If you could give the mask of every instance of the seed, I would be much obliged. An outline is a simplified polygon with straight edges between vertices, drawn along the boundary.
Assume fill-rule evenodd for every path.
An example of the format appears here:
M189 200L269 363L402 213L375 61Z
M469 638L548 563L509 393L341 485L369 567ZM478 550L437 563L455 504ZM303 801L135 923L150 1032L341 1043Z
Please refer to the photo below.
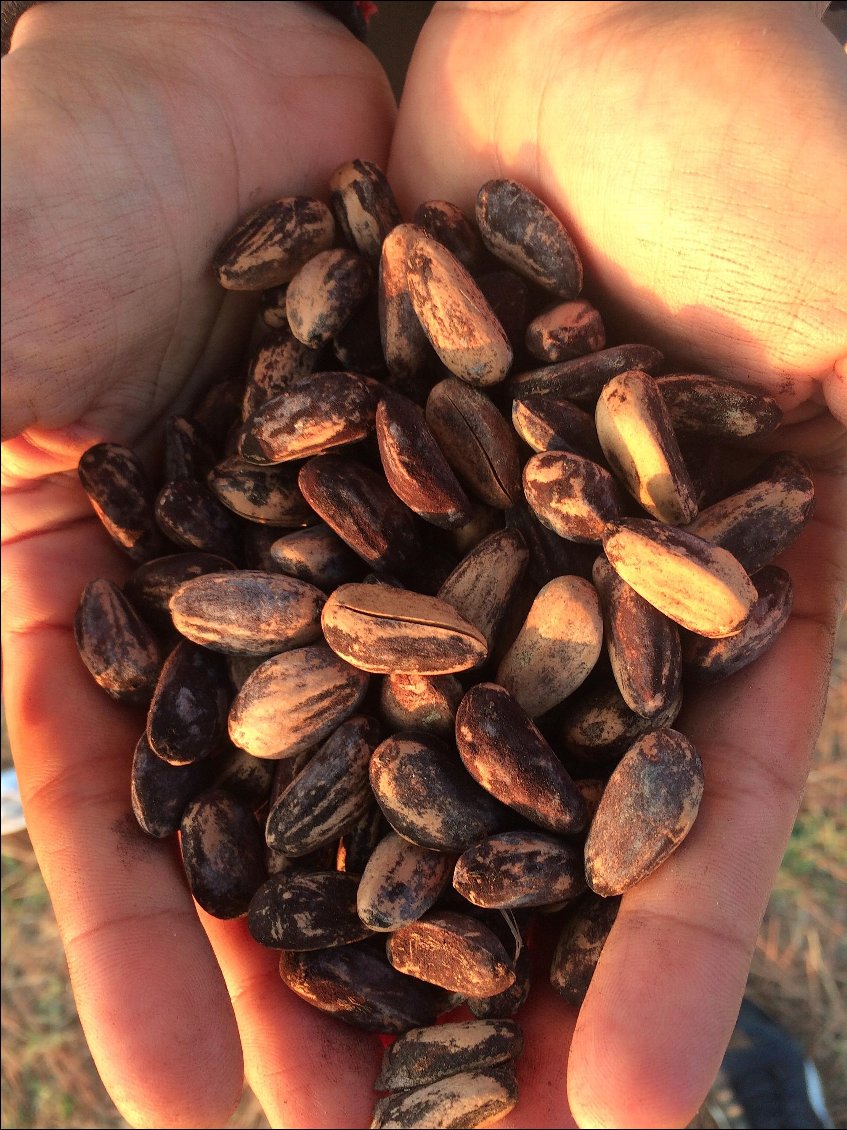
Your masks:
M442 853L422 848L404 839L392 831L383 838L374 850L364 869L357 895L358 914L367 927L379 931L393 931L418 919L433 905L449 882L453 863L452 857Z
M550 970L550 982L555 991L571 1005L579 1006L584 999L601 953L618 913L620 902L619 898L601 898L590 891L580 899L569 912L560 933Z
M661 729L648 734L636 741L612 773L591 826L585 848L585 864L588 883L595 892L605 897L622 894L654 871L685 839L695 820L703 791L703 767L696 749L684 735L672 729Z
M281 572L311 584L325 591L330 591L339 585L354 580L361 571L361 563L347 545L323 522L310 527L282 536L271 545L270 552L274 563Z
M611 769L635 740L654 728L672 725L681 708L682 702L681 694L669 702L663 711L652 719L633 712L623 698L616 683L611 679L576 697L572 705L568 704L561 731L562 741L569 753L587 773L601 772L606 768Z
M74 635L80 655L86 667L97 683L112 697L120 701L142 704L148 703L157 683L163 660L159 645L151 629L144 623L120 589L110 580L100 579L89 582L84 589L74 620Z
M279 527L299 527L307 524L316 517L299 490L296 471L289 467L261 467L235 456L231 456L211 469L206 481L213 494L230 510L249 521Z
M498 629L523 574L528 560L528 552L519 531L505 528L494 532L472 549L450 574L439 589L438 597L453 607L483 635L489 651L493 648Z
M295 338L311 349L317 349L326 344L338 334L367 296L372 283L372 274L369 263L361 256L342 247L321 252L306 263L288 285L286 300L286 312L290 328Z
M144 733L139 739L134 752L131 776L131 804L138 824L147 834L157 838L166 838L179 830L183 812L190 801L210 787L217 767L213 759L205 759L185 765L172 765L154 753Z
M485 637L449 604L437 598L378 585L349 584L338 588L328 600L322 614L323 631L328 643L339 656L363 670L379 673L445 674L470 668L485 659L487 652Z
M542 907L574 898L585 890L582 852L579 847L546 833L535 831L515 831L493 835L470 848L457 860L453 881L454 888L473 905L493 909L515 909L525 907Z
M515 976L512 963L497 936L483 924L469 916L447 911L431 912L419 920L395 930L388 939L387 951L390 962L396 969L425 981L464 995L485 996L501 992L514 982Z
M413 1030L402 1036L385 1050L380 1073L374 1085L376 1091L397 1090L433 1082L467 1070L489 1067L516 1059L523 1050L523 1036L517 1024L508 1020L475 1020Z
M523 478L526 500L539 519L561 537L578 542L600 542L607 524L623 516L623 500L619 489L611 474L598 464L581 456L565 451L549 451L533 455L524 467Z
M526 331L526 346L530 353L542 362L555 363L602 350L605 345L605 331L599 311L582 298L554 306L535 317L529 324Z
M371 1130L393 1127L435 1130L466 1126L488 1126L504 1117L517 1103L517 1087L513 1068L509 1065L462 1072L426 1085L398 1092L378 1101L375 1106Z
M371 933L356 914L356 895L359 882L358 876L335 871L323 871L309 874L277 874L268 879L257 891L249 905L248 928L252 937L262 945L272 948L303 951L325 949L361 941Z
M184 552L154 559L139 566L125 583L124 590L133 605L139 609L145 618L156 629L162 631L174 631L169 606L170 598L179 586L185 581L204 574L233 570L235 566L225 559L212 554Z
M119 445L104 443L89 448L80 459L78 470L80 481L99 519L115 543L135 562L140 563L165 553L165 543L155 521L153 509L154 494L142 464L132 451Z
M226 719L231 692L227 669L224 658L184 640L176 646L162 668L150 706L147 721L147 739L156 754L172 764L181 765L216 755L226 747Z
M446 738L452 738L456 711L463 694L460 682L452 675L428 676L393 674L383 678L380 693L380 711L387 725L394 730L421 730Z
M221 790L210 790L197 797L186 807L180 826L180 840L183 862L193 896L205 911L216 918L230 919L244 916L255 893L265 880L264 853L261 834L250 807L242 801Z
M413 307L407 283L406 259L413 242L422 231L418 227L408 224L400 224L392 230L383 243L380 257L379 280L379 322L381 343L386 365L393 382L399 387L404 387L422 371L431 353L431 348Z
M330 177L329 184L332 208L342 232L361 254L372 260L378 259L383 241L394 227L401 223L401 216L392 191L382 170L372 162L357 159L341 165Z
M591 415L562 397L551 395L528 394L513 401L512 412L513 425L520 436L536 453L549 450L561 450L584 456L598 463L604 458L598 441L594 420Z
M217 555L238 563L241 558L241 547L237 519L205 486L192 479L183 478L168 482L156 498L155 509L156 521L161 529L172 541L186 549Z
M767 434L775 429L782 420L782 412L773 398L762 391L748 387L741 387L705 375L678 373L657 377L656 382L676 429L712 436L732 438Z
M585 409L593 409L604 386L612 377L629 370L636 369L653 374L665 360L662 353L651 346L636 344L626 344L612 347L574 359L517 374L510 378L507 389L512 397L518 399L528 394L551 394L565 398Z
M496 1020L504 1020L516 1015L527 999L531 986L530 976L531 966L528 948L522 947L515 961L515 982L501 993L488 997L467 997L465 1002L470 1012L479 1019Z
M484 244L497 258L506 263L532 282L565 299L574 298L582 289L583 275L581 261L572 239L557 216L527 187L515 181L495 178L485 183L479 190L476 208L477 221Z
M308 376L315 370L319 354L296 339L291 332L286 322L258 348L252 359L244 388L241 411L241 421L247 421L268 401L280 395L291 385Z
M332 246L336 227L329 209L318 200L303 196L290 196L271 201L249 214L219 248L212 265L220 283L225 289L259 291L288 282L306 261L319 252Z

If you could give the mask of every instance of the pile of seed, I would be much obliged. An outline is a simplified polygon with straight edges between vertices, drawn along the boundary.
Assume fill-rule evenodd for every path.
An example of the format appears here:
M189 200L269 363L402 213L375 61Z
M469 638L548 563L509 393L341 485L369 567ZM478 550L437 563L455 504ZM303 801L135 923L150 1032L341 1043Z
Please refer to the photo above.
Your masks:
M814 509L809 470L791 453L739 461L738 445L777 428L781 412L769 395L697 374L668 373L661 352L642 343L607 346L601 314L583 297L580 257L561 222L531 190L510 180L491 180L478 193L475 225L448 201L427 201L405 225L381 170L356 160L337 170L330 183L331 207L305 196L276 199L248 217L222 246L213 267L227 289L261 291L260 335L242 374L212 386L191 417L168 421L162 481L152 484L134 453L115 444L97 444L80 460L80 479L108 532L138 566L123 589L104 579L87 585L75 623L80 653L97 682L116 699L150 706L132 766L132 805L141 828L159 838L178 832L190 890L203 909L223 919L245 915L256 941L279 950L282 980L314 1006L371 1031L404 1035L386 1052L373 1126L475 1126L496 1120L517 1102L513 1063L522 1042L512 1018L528 995L531 964L523 943L539 920L559 933L550 982L573 1005L583 998L623 893L652 872L683 842L697 814L704 783L699 753L674 725L686 684L711 683L758 658L791 612L791 579L771 561L797 536ZM479 1021L431 1027L463 1002Z

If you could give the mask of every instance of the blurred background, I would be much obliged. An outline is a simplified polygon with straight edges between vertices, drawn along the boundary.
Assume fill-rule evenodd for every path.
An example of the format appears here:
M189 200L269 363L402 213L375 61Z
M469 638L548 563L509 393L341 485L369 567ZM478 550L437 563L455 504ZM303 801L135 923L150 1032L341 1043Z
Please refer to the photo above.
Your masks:
M825 720L802 806L762 924L748 986L748 997L784 1026L818 1066L834 1126L847 1127L847 785L847 621L842 621ZM87 1049L68 982L66 965L51 907L25 828L2 837L2 1041L0 1126L13 1130L36 1128L127 1128L105 1091ZM370 27L369 44L381 58L398 97L416 36L433 4L411 0L382 0ZM268 1127L255 1098L247 1090L230 1128ZM847 41L847 11L841 3L828 12L826 23L843 44ZM7 770L11 762L4 718L2 729L2 768ZM705 1111L696 1125L716 1126Z

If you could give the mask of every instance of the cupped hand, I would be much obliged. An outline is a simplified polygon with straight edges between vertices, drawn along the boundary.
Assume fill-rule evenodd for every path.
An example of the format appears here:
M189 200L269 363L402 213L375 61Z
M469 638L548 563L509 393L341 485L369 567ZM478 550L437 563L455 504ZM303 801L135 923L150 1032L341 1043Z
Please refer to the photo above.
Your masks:
M523 1015L529 1052L519 1065L522 1101L504 1125L553 1127L572 1124L588 1127L685 1126L706 1095L734 1025L761 918L798 806L823 711L834 634L847 586L847 501L844 428L847 423L847 235L840 189L847 180L847 141L843 128L847 65L836 43L805 4L534 3L439 3L421 35L404 91L388 175L408 213L423 199L448 198L471 213L479 184L495 176L513 177L534 189L565 221L584 257L589 291L620 340L645 341L662 346L679 366L769 388L792 421L772 442L804 453L816 470L817 508L813 522L781 561L795 580L795 605L789 624L768 656L713 689L689 696L678 725L695 740L705 762L706 792L696 825L679 853L626 897L579 1017L542 989Z
M371 53L335 20L306 3L51 4L30 9L17 26L11 53L4 59L3 268L4 697L30 834L54 904L82 1022L103 1081L128 1121L147 1126L223 1126L241 1095L244 1066L274 1125L359 1125L367 1121L374 1049L355 1032L313 1013L281 986L274 955L253 944L242 925L209 924L224 976L193 908L173 846L148 841L132 823L128 788L132 749L145 720L105 698L80 664L70 627L80 591L96 575L124 579L128 566L110 546L79 487L75 467L83 449L103 439L137 445L154 436L166 417L185 408L209 379L226 376L243 349L254 302L222 291L208 268L216 246L246 211L278 195L324 193L331 170L355 156L385 164L395 109L387 81Z

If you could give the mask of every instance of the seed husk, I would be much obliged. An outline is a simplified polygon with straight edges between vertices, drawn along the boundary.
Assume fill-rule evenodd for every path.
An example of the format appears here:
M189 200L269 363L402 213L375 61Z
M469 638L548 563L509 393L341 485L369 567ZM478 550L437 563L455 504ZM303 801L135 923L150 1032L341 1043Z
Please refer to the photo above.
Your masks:
M310 644L320 639L320 614L325 601L324 594L312 585L280 574L249 570L204 575L184 582L171 597L170 608L175 626L180 633L197 644L227 654L265 656Z
M154 492L141 462L132 451L118 444L103 443L92 446L82 455L78 467L79 479L97 516L115 544L134 561L139 564L166 552L164 539L158 529L154 515Z
M531 718L536 718L563 701L584 682L597 662L603 644L603 621L597 591L591 583L580 577L564 576L551 581L539 591L517 637L498 667L497 682L508 691Z
M562 397L551 395L528 394L512 402L512 419L515 429L521 437L536 453L549 450L564 450L599 462L604 458L597 436L594 419L591 415Z
M289 283L286 296L286 311L289 325L295 338L311 349L317 349L326 344L338 334L367 296L372 284L372 273L369 263L360 255L343 247L321 252L309 260Z
M621 517L624 512L621 493L612 475L597 463L582 456L565 451L547 451L532 456L524 467L523 480L526 500L538 518L562 538L584 543L600 542L607 524Z
M231 919L246 915L252 898L265 879L264 850L260 831L249 805L222 790L210 790L195 798L185 809L180 826L180 840L183 862L193 897L206 912L216 918Z
M739 630L748 616L757 596L755 588L741 564L726 550L713 545L692 533L648 519L629 519L607 524L603 539L606 556L619 575L643 598L681 626L702 635L714 638L732 635Z
M244 683L232 704L229 715L229 735L234 744L255 756L275 759L292 757L323 740L357 709L367 689L368 675L339 659L325 644L315 644L275 656L260 665Z
M267 819L265 832L267 845L290 856L304 856L336 840L369 811L373 799L369 786L369 765L371 756L379 741L379 727L374 719L356 714L344 722L334 731L273 803Z
M305 951L326 949L358 942L371 935L356 912L356 898L359 876L336 871L320 871L311 873L275 874L257 890L249 905L248 928L252 937L262 945L275 949Z
M694 823L703 791L703 767L698 753L689 739L676 730L665 728L647 734L632 745L610 777L588 835L585 847L586 877L591 888L599 895L607 897L624 893L650 874L682 843Z
M453 856L419 847L391 831L379 843L365 866L357 894L358 913L362 920L372 931L393 931L418 919L432 906L449 883L453 865Z
M511 507L520 496L520 463L513 433L493 403L484 393L453 378L447 378L434 386L429 394L426 405L426 420L441 449L462 483L471 494L487 505L499 509Z
M361 572L362 566L356 555L326 524L322 522L308 528L284 535L271 545L270 554L277 568L283 573L309 583L327 592L342 584L355 580Z
M412 1130L447 1130L451 1128L488 1126L501 1119L513 1109L517 1102L518 1096L514 1071L511 1064L462 1072L426 1085L400 1091L377 1101L370 1130L396 1127Z
M482 239L486 247L499 259L512 267L531 282L565 299L575 298L582 289L583 277L582 264L574 243L563 224L548 206L525 185L506 179L492 179L483 184L477 196L476 217Z
M770 563L794 541L812 517L815 505L814 485L808 466L793 453L782 452L768 459L757 472L757 481L707 508L688 527L690 532L729 552L751 573Z
M603 387L611 378L625 371L635 369L654 374L664 361L663 353L651 346L638 344L627 344L615 346L568 361L561 362L516 374L509 379L506 391L517 400L528 394L551 394L566 398L584 409L593 410Z
M236 517L205 486L192 479L182 478L167 483L160 492L155 502L155 514L158 525L171 541L186 549L217 555L237 563L241 560L241 541Z
M729 439L768 434L778 426L782 419L782 412L774 399L763 391L749 387L742 387L702 374L675 373L656 377L656 383L670 414L674 428L683 431Z
M389 964L384 955L373 948L370 941L317 951L285 951L280 954L279 969L283 982L299 996L313 1006L357 1027L380 1033L401 1033L413 1028L434 1024L444 1005L443 994L434 987L400 973Z
M175 765L182 765L219 754L226 747L226 720L231 691L227 668L224 658L185 640L175 647L162 668L150 706L147 721L147 739L156 754Z
M647 718L653 718L665 712L669 704L679 697L681 685L681 643L677 626L643 598L617 574L603 554L594 563L594 582L601 599L607 647L615 680L627 705L637 713Z
M250 213L221 245L213 261L213 268L221 285L228 290L259 291L285 283L292 279L302 265L317 253L332 246L335 233L335 225L329 209L319 200L303 196L288 196L269 202Z
M340 166L331 176L329 182L331 205L340 228L350 243L363 255L372 260L378 259L383 242L395 226L401 223L401 216L392 191L383 171L373 162L357 159Z
M676 439L670 415L655 381L649 374L636 370L631 370L613 377L604 387L596 405L597 434L608 463L636 501L654 517L673 525L690 523L697 513L695 491Z
M529 555L520 533L514 529L496 530L469 552L444 581L438 592L439 597L453 607L483 635L489 652L493 647L498 629L527 565Z
M347 372L324 372L314 374L284 390L282 394L266 402L246 423L240 439L239 452L244 459L257 464L275 464L309 457L363 439L373 428L376 401L370 388L363 378Z
M158 642L153 632L141 618L118 586L108 579L98 579L88 583L83 591L74 619L74 635L82 661L99 686L117 700L144 705L149 702L155 688L164 659Z
M571 1005L580 1006L584 999L601 953L616 918L620 904L620 898L602 898L589 891L570 910L560 932L550 970L550 982L554 990Z
M473 386L483 387L497 384L505 378L513 359L512 350L504 331L489 304L468 271L444 246L425 234L415 236L407 253L407 283L413 308L427 337L441 360L451 373Z
M514 982L515 976L512 962L498 937L481 922L469 916L449 911L432 911L416 921L394 931L388 938L387 951L389 959L394 968L427 982L464 995L484 996L502 992Z
M299 472L300 489L309 504L318 514L351 549L374 569L403 575L413 567L420 551L416 520L376 472L349 459L326 455L309 460Z
M327 601L322 614L322 626L327 642L339 656L363 670L382 674L403 673L436 675L469 669L486 658L487 648L484 636L449 604L437 598L379 585L350 584L338 588Z
M698 684L710 684L730 675L758 659L772 644L787 622L790 615L793 601L793 587L789 574L778 566L770 565L756 572L751 579L756 588L758 598L752 608L748 619L738 633L727 638L712 640L685 632L682 644L682 658L686 679Z
M429 676L395 674L384 677L380 691L380 711L387 725L394 730L420 730L450 739L453 734L456 710L464 692L458 680L453 675Z
M288 467L268 467L258 466L236 456L231 456L211 469L206 481L213 494L230 510L249 521L276 527L295 528L308 524L315 517L299 490L296 469Z
M509 1020L477 1020L443 1024L434 1027L411 1030L385 1049L380 1072L373 1087L378 1091L398 1090L425 1084L465 1071L493 1066L516 1059L523 1050L523 1036L517 1024Z
M390 825L401 836L422 847L456 854L503 826L507 812L470 777L453 751L431 734L401 733L387 739L374 751L370 767L371 786L378 802Z
M500 833L479 842L460 856L454 871L453 885L462 896L474 905L490 909L513 909L544 906L575 898L585 890L582 850L579 846L545 833L533 830Z
M241 410L241 421L247 421L268 401L280 395L290 386L306 378L315 371L320 351L311 349L295 338L291 332L286 319L285 323L259 346L251 361L244 389Z
M565 834L577 832L584 826L587 816L586 806L565 769L530 718L513 697L503 688L491 683L481 683L468 691L458 709L456 723L456 739L462 762L469 773L485 790L541 828Z

